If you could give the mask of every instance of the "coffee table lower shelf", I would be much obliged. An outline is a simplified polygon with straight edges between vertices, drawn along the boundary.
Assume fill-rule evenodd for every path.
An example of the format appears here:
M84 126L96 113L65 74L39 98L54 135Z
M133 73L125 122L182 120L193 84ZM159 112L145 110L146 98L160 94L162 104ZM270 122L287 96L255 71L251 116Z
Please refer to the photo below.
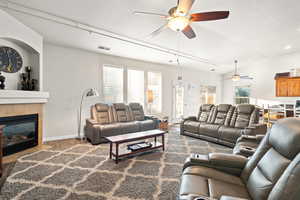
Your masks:
M112 155L115 159L116 163L118 163L119 159L124 157L128 157L128 156L140 153L145 152L151 151L159 148L163 148L164 151L164 145L162 143L158 142L149 142L153 145L151 147L139 149L139 150L132 151L132 150L123 149L119 149L118 154L118 156L115 152L111 152L110 160L111 159L113 158L111 157Z

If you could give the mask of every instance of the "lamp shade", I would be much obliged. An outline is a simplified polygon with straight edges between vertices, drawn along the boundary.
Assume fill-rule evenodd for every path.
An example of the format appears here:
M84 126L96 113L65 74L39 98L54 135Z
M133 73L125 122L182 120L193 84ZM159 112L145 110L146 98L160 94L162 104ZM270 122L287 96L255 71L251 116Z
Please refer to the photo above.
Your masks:
M91 88L89 89L84 92L84 96L86 97L99 96L99 95L98 91L94 88Z
M148 90L147 93L147 103L153 103L154 98L153 91L154 90Z

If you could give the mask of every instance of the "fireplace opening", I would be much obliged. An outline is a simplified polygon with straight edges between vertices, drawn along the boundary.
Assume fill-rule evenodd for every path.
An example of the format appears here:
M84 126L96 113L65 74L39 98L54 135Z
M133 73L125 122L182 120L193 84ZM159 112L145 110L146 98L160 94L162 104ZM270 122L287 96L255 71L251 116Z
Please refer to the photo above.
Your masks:
M34 114L30 115L23 115L8 117L0 117L0 125L4 125L5 126L3 130L2 140L3 148L3 154L4 156L8 155L27 149L38 145L38 114Z

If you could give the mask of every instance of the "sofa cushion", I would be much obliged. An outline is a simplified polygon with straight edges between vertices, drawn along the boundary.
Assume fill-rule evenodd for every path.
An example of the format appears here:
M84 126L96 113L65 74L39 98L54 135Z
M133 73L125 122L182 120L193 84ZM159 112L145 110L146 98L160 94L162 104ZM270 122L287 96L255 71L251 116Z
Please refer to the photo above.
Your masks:
M120 129L121 129L121 133L130 133L137 132L141 129L140 128L139 122L135 121L131 121L133 122L125 122L119 123Z
M130 103L129 106L131 110L132 114L131 112L132 116L132 120L139 121L141 121L145 119L144 113L142 105L141 105L138 103Z
M101 133L101 137L112 136L116 135L121 134L121 131L119 123L113 123L111 124L99 125L100 133Z
M108 124L112 122L112 118L111 107L109 105L100 103L98 103L91 107L91 111L92 119L96 120L98 123L103 124Z
M182 128L186 131L193 133L198 133L199 129L199 126L201 122L189 120L185 121Z
M110 110L109 109L109 105L100 103L96 103L98 104L95 104L96 109L98 112L102 112Z
M113 106L115 111L114 115L115 113L115 118L117 122L126 122L130 121L130 116L128 108L125 104L121 103L114 103Z
M214 106L211 104L204 104L201 106L200 107L198 115L198 121L202 122L206 122L208 121L210 117L211 111L212 110Z
M220 137L218 135L218 130L221 126L222 125L215 124L201 123L199 127L199 134L208 136L216 138Z
M231 105L229 104L221 104L217 106L213 113L213 116L211 122L215 124L224 125L226 120L228 117L228 113L231 108Z
M99 122L101 124L106 124L110 123L109 118L109 113L107 112L97 112L96 114L96 118L97 122Z
M270 145L272 145L274 149L275 149L282 155L290 159L296 156L300 151L300 133L299 118L290 118L290 120L282 120L282 123L277 123L276 125L272 126L271 132L269 140ZM287 134L286 132L287 127L289 127L290 134Z
M255 107L254 105L246 104L240 104L242 105L238 105L236 108L235 122L234 126L238 128L244 128L249 126L250 124L252 114L255 109Z
M218 131L219 137L222 140L229 141L227 142L235 143L237 140L242 134L243 129L242 128L238 128L223 126L222 125Z
M156 121L152 120L144 120L142 121L138 121L140 127L140 131L142 131L151 130L156 128Z
M214 169L206 167L198 166L192 166L186 168L183 172L181 183L180 194L181 196L188 195L196 195L213 198L219 199L222 195L226 195L231 196L243 198L249 198L248 191L247 193L246 187L240 178L236 176L230 175Z

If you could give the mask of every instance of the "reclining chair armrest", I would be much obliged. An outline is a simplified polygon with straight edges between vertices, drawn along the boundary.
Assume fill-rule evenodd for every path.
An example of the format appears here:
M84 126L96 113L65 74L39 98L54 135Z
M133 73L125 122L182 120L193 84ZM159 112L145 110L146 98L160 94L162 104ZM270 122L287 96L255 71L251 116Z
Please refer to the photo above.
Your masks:
M242 156L238 155L229 154L221 153L211 153L208 155L192 154L186 161L184 165L183 170L186 168L190 166L202 166L211 168L215 169L234 175L240 176L240 175L248 160L248 159Z
M262 139L263 139L265 135L243 135L239 137L236 143L243 142L254 142L258 144L259 144Z
M229 196L221 196L220 200L249 200L247 199L237 197Z
M253 124L250 126L245 128L243 132L244 135L265 135L267 132L267 125L265 124Z

